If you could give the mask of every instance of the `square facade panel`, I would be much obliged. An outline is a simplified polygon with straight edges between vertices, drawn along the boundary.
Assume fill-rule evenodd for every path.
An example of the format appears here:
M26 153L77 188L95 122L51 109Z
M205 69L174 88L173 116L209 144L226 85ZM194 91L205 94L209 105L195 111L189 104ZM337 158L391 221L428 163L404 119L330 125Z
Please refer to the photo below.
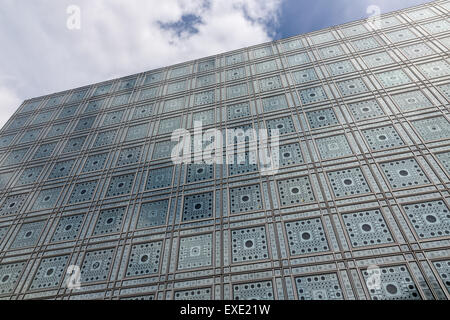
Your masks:
M442 201L431 201L429 202L425 202L408 205L404 205L403 208L409 220L420 239L428 239L437 237L448 236L450 233L450 211L446 204Z
M416 286L413 281L411 275L408 270L404 265L399 266L381 267L380 269L380 288L370 289L370 296L372 300L420 300L421 298ZM371 274L367 270L363 272L364 279L367 281Z
M133 277L153 274L158 273L160 264L161 253L162 249L162 242L161 241L157 242L153 242L135 245L132 247L127 267L126 276L129 277Z
M299 300L343 300L343 295L341 287L336 272L331 274L321 274L302 277L298 277L295 279L295 283Z
M180 246L178 260L178 270L201 268L211 266L212 262L212 234L205 234L201 235L184 238L180 239Z
M232 259L233 263L236 263L252 261L264 260L269 258L268 245L267 240L266 227L255 227L244 229L234 230L231 232L232 246Z
M329 245L325 233L323 225L319 217L314 219L311 219L288 222L285 225L287 235L287 239L289 244L290 254L294 256L329 251Z
M233 294L234 300L274 300L274 293L272 281L263 281L261 282L256 282L234 285L233 288Z
M393 239L388 226L380 210L373 210L369 211L342 215L346 230L353 247L362 247L385 244L392 243Z
M325 160L335 158L347 156L354 154L349 144L345 135L337 135L333 136L324 138L316 139L316 144L319 151L320 157Z
M380 166L387 179L390 186L394 189L404 188L414 186L419 186L431 183L430 182L425 174L422 170L419 165L415 159L409 158L411 159L406 159L397 161L393 161L385 163L381 163Z

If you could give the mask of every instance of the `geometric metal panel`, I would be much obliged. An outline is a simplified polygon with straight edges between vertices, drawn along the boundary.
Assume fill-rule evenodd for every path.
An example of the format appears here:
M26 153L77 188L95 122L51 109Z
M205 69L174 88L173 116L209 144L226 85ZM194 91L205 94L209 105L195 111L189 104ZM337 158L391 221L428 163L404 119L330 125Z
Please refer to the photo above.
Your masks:
M411 81L404 71L400 70L396 70L392 71L387 71L382 73L376 74L376 76L380 83L386 88L407 84L411 82Z
M61 217L61 218L50 242L57 242L75 240L80 232L82 223L83 223L85 216L83 213L78 215L74 215Z
M388 126L384 127L380 127L372 129L362 130L363 134L372 150L376 151L381 150L388 148L398 147L404 145L404 143L396 130L393 126Z
M232 231L232 258L234 263L261 260L269 258L268 247L266 232L266 228L262 226L263 227L256 227L236 230Z
M157 226L164 225L166 222L167 213L169 205L169 200L162 200L158 201L143 203L141 206L139 218L137 224L137 229L140 229Z
M328 108L330 109L324 109L316 111L307 112L307 116L311 129L314 129L329 126L335 125L339 123L333 110L334 109Z
M280 199L282 206L297 205L303 203L313 202L315 200L312 189L309 177L308 176L304 176L286 180L282 180L278 181L278 186Z
M180 246L178 258L178 269L180 270L196 268L204 267L212 265L212 234L204 234L185 238L181 238L180 242Z
M59 286L64 276L64 272L69 256L58 256L60 257L47 258L42 260L40 264L33 280L30 286L30 290L44 289L49 288L54 288Z
M437 200L439 201L434 201L403 205L403 209L404 209L408 218L420 239L426 239L450 235L450 211L443 201Z
M155 189L164 188L171 186L172 182L173 167L168 167L164 168L151 170L149 171L148 178L146 186L146 190L151 190Z
M69 176L71 170L75 162L75 160L69 160L65 161L62 161L55 164L53 168L48 177L48 179L55 179L64 177Z
M280 151L280 166L286 166L294 164L300 164L304 162L300 146L298 143L291 143L293 144L282 145L279 147Z
M36 245L43 230L45 226L45 221L40 221L38 222L28 223L22 225L13 242L10 248L15 249L29 247Z
M368 291L373 300L420 300L421 298L409 272L405 265L399 266L380 267L380 288L372 288ZM367 271L362 271L363 275L366 281L372 274Z
M328 176L330 180L334 194L337 198L342 197L355 195L360 194L369 193L370 189L364 176L360 168L356 168L346 169L332 172L328 172Z
M238 284L233 286L233 292L234 300L274 300L274 293L273 288L272 281L263 281L261 282L255 282L242 284Z
M439 275L444 283L446 287L448 292L450 293L450 260L442 260L444 261L439 261L433 262L434 267L436 268Z
M395 102L403 112L413 111L420 108L428 108L433 106L433 105L424 94L420 91L411 91L406 93L394 95L392 97Z
M83 285L83 283L98 282L103 281L107 279L111 268L114 255L114 249L104 249L102 250L92 251L85 254L83 262L81 268L81 276L80 280Z
M18 282L19 278L21 274L25 268L27 262L16 262L18 263L0 264L0 295L7 294L11 294L14 290Z
M357 78L357 79L346 80L344 81L338 82L338 86L341 92L342 96L346 96L369 92L369 90L366 85L362 79Z
M68 204L73 204L82 202L86 202L92 200L93 197L98 183L97 181L90 181L92 182L87 182L79 183L75 185L68 201Z
M204 193L195 195L188 195L184 197L184 206L182 218L183 221L190 221L208 218L212 217L213 211L213 192Z
M353 247L361 247L381 244L385 244L393 242L392 236L384 218L379 210L369 210L364 212L346 214L342 215L344 222L344 224L350 238L350 241Z
M410 186L417 186L430 183L426 176L421 169L415 159L410 158L402 160L389 162L380 164L381 167L386 176L391 187L395 189L400 188L404 188Z
M322 274L300 277L295 278L296 287L299 300L342 300L343 298L342 290L336 272L331 274Z
M419 133L422 138L423 138L425 142L437 140L442 139L446 139L450 138L450 123L447 119L442 116L433 118L414 121L413 120L412 124Z
M89 156L86 160L84 167L82 171L84 173L91 172L103 169L105 165L108 154L106 153L102 153L104 154L100 154Z
M337 136L332 136L324 138L316 139L316 144L319 151L320 157L325 160L335 158L347 156L354 154L349 144L345 135L335 135Z
M120 208L109 209L101 211L94 229L93 235L102 235L112 233L119 232L121 228L126 210L125 206Z
M130 256L127 268L126 276L129 277L139 276L153 274L158 272L159 268L161 253L162 245L162 241L158 242L154 242L142 244L134 245L131 250Z
M352 114L356 121L358 121L368 119L379 116L383 116L385 114L379 105L376 100L370 100L368 101L360 102L348 104L348 106Z
M325 234L324 228L320 218L294 221L285 223L286 230L290 252L291 256L323 252L330 250Z
M21 194L17 195L13 195L9 196L5 199L0 207L0 216L4 216L11 215L19 213L21 209L25 203L26 200L28 195L26 194Z
M263 209L262 205L260 185L251 185L249 186L236 187L230 189L230 211L232 214L245 212L250 211Z
M300 96L302 103L303 104L307 104L319 102L324 101L328 99L326 94L322 87L313 87L315 88L310 88L302 90L299 91Z
M106 194L106 197L112 197L120 195L123 195L131 193L135 177L135 174L126 174L128 175L116 176L112 177L111 180L108 190Z
M139 147L135 147L124 149L121 152L118 159L117 166L121 166L133 164L139 162L142 151L142 146L137 146Z

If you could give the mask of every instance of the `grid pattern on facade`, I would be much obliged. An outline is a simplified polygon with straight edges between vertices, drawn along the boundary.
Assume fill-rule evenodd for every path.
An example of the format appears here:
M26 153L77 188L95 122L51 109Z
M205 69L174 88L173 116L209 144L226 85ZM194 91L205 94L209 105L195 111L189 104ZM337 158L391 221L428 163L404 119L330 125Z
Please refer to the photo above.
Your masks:
M450 118L449 1L435 1L427 4L383 15L380 29L374 29L363 20L261 45L25 101L0 132L0 299L327 299L449 299L450 219ZM239 165L175 165L170 158L172 148L171 133L178 128L192 129L195 121L202 121L204 128L263 128L280 130L280 170L274 175L261 175L259 168L246 162ZM75 266L80 270L81 289L72 289L66 286ZM376 289L369 285L375 264L381 283Z

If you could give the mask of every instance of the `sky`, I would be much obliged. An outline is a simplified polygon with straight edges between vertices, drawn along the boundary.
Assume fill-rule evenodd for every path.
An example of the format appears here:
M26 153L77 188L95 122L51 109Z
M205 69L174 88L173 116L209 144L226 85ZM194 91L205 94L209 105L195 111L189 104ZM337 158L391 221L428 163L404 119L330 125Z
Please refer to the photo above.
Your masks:
M424 0L0 0L0 128L24 100L69 89L191 60L312 31L368 17L367 8L373 4L381 8L381 14L430 1Z

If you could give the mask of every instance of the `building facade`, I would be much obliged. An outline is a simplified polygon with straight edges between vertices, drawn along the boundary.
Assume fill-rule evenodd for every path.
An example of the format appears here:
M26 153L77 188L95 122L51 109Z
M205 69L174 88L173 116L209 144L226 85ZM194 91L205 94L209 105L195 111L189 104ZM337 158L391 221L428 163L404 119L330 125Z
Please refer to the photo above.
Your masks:
M25 101L0 132L0 299L8 299L310 299L448 299L450 295L450 126L449 1L435 1L425 5L386 14L371 22L359 21L223 54ZM257 164L174 164L170 156L174 145L170 134L179 127L193 130L194 121L202 121L203 128L280 129L280 168L276 174L262 175Z

